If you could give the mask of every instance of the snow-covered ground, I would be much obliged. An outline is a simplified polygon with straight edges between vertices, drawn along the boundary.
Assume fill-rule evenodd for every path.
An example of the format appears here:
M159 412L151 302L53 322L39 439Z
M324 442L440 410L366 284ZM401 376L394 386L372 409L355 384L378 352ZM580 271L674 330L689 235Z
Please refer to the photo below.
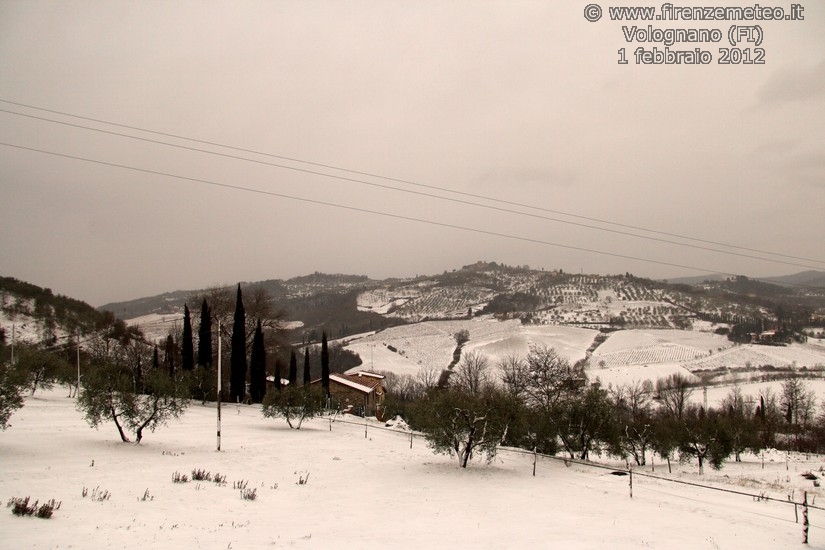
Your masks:
M449 457L433 454L417 436L410 450L409 436L370 428L365 439L363 426L315 420L299 431L289 430L282 420L263 419L258 406L224 407L222 452L215 452L215 407L194 405L183 418L146 437L141 445L119 443L113 425L90 430L62 389L27 399L25 407L14 414L11 428L0 434L0 497L4 502L13 497L63 501L51 519L21 518L4 509L0 515L1 548L337 548L612 548L695 548L720 549L801 547L802 525L794 522L794 506L636 476L631 500L627 477L611 476L611 471L541 459L533 478L531 456L502 452L488 465L477 461L464 471ZM709 483L745 492L801 501L802 487L821 505L816 488L800 474L823 467L821 458L794 456L786 469L784 454L769 453L764 471L757 459L698 477L695 465L674 466L673 479ZM174 472L190 476L193 468L226 475L226 487L207 482L172 483ZM811 509L811 548L825 548L825 511ZM243 480L257 491L257 500L244 501L232 484ZM90 494L109 491L111 498L94 502ZM663 464L656 464L656 475L667 475Z
M524 325L518 320L498 321L489 316L469 320L431 321L390 328L349 344L348 349L358 353L366 367L374 366L375 370L414 375L420 368L428 366L443 370L451 363L456 345L455 334L463 329L469 332L469 341L463 346L463 353L476 352L485 356L493 365L505 356L514 354L523 357L528 353L530 344L537 344L555 348L561 355L574 362L585 357L585 352L597 334L596 330L554 325Z
M589 359L587 373L594 380L598 377L603 385L616 385L645 380L654 381L678 373L695 380L709 371L716 370L714 382L737 378L743 382L757 382L764 373L754 369L764 365L799 368L825 365L825 346L820 346L816 340L782 347L754 345L735 345L725 337L707 331L664 329L631 329L609 333L606 341L597 347ZM456 345L454 334L460 330L468 330L470 338L463 348L463 353L475 352L486 356L493 366L506 355L526 356L532 343L554 348L572 363L584 358L598 331L591 329L558 325L523 325L518 320L498 321L489 316L470 320L432 321L394 327L353 341L347 347L361 356L364 368L414 375L425 365L440 370L450 365Z

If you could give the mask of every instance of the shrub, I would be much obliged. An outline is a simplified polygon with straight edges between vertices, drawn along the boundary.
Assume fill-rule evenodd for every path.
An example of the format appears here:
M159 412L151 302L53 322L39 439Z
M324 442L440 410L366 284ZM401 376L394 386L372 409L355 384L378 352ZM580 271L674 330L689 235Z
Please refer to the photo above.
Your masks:
M172 481L175 483L187 483L189 482L189 478L185 474L181 474L177 471L173 473L172 477Z
M257 491L255 488L251 489L245 489L245 488L241 490L241 497L245 500L254 501L257 497Z
M192 469L192 480L197 481L212 481L212 477L210 473L202 469Z
M111 493L107 490L101 491L100 490L99 486L93 489L91 495L92 500L100 502L107 500L111 497ZM82 497L84 498L89 495L89 490L84 486L82 490Z
M313 418L321 413L326 396L323 388L316 386L290 387L280 390L272 390L267 393L263 401L262 412L265 417L283 417L291 428L299 429L304 421Z
M9 500L7 504L7 508L12 508L12 514L19 516L35 516L39 518L47 519L51 517L54 511L60 508L62 501L58 502L52 499L38 507L39 501L35 501L33 504L29 504L30 500L29 496L22 498L18 497L14 497Z

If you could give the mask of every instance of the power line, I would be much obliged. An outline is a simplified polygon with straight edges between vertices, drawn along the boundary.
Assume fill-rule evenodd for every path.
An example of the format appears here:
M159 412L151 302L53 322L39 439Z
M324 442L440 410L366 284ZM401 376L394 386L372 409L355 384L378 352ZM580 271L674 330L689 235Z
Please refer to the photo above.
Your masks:
M684 243L617 230L599 227L587 224L493 206L416 191L320 172L232 155L151 139L86 126L0 109L1 112L53 123L102 133L157 144L238 160L325 177L421 196L513 214L540 219L627 236L724 254L780 264L813 269L820 269L820 267L751 255Z
M715 272L723 275L737 276L737 274L716 270L710 268L693 266L633 256L541 240L533 238L497 232L484 229L470 227L401 215L382 211L329 202L229 184L114 163L2 142L3 146L106 166L198 183L232 190L252 193L352 211L436 226L491 236L596 254L665 266L704 272Z
M825 264L825 260L821 260L790 255L697 238L589 217L481 195L360 171L268 153L167 133L107 121L0 99L1 102L37 110L128 129L264 156L380 179L503 204L563 215L569 217L708 244L785 258ZM821 269L820 267L778 260L695 245L611 229L487 205L426 193L310 170L180 145L51 119L7 110L0 108L1 112L117 136L194 151L316 175L407 193L520 215L643 239L662 242L669 244L787 265L812 269Z

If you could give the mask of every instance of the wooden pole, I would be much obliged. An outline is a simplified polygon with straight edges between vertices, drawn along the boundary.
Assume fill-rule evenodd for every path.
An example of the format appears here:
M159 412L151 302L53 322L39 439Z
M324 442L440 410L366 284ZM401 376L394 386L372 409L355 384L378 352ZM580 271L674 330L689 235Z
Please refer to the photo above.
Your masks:
M633 496L633 473L632 466L629 470L629 483L630 497L632 500Z
M533 455L534 455L533 468L532 474L534 478L536 475L537 455L537 448L538 447L534 446Z
M803 492L803 543L808 545L809 523L808 512L807 491Z
M76 332L76 352L77 374L77 384L75 390L75 398L78 398L80 382L81 377L80 364L80 350L79 345L80 343L79 338L79 334L80 333Z
M217 451L221 451L221 404L222 384L221 380L222 374L221 351L221 322L219 319L218 324L218 347L217 370L217 393L216 397L217 417Z

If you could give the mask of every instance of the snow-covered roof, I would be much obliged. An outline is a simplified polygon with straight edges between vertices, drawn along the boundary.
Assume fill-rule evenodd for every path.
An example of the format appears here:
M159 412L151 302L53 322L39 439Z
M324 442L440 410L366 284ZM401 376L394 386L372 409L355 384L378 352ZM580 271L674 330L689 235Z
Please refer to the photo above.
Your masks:
M335 374L330 374L330 381L334 381L343 385L350 387L359 391L363 393L370 393L374 391L374 388L363 385L358 383L347 377L340 376Z

